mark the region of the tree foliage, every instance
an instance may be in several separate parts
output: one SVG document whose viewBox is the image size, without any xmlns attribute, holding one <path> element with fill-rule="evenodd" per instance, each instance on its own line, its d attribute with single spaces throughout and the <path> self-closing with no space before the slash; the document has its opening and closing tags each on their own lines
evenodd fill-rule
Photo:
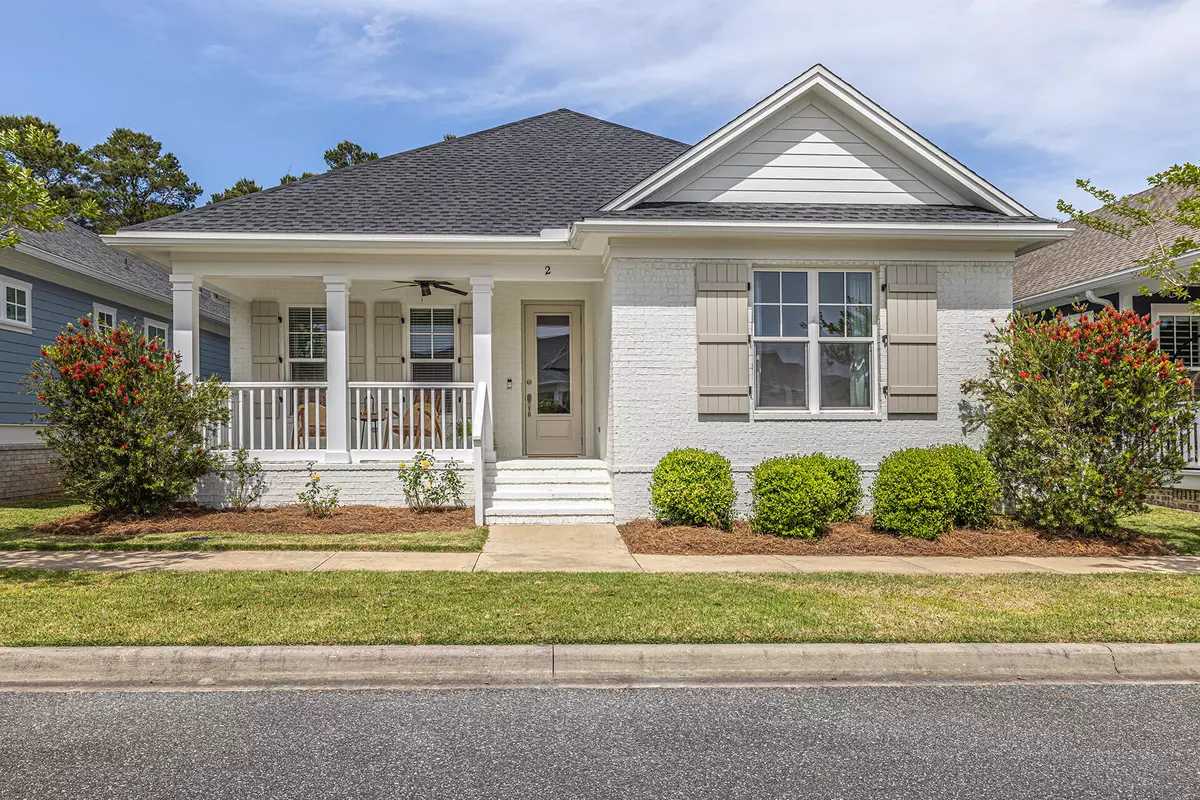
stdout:
<svg viewBox="0 0 1200 800">
<path fill-rule="evenodd" d="M 1083 314 L 1075 323 L 1057 313 L 1056 317 L 1015 312 L 987 338 L 992 344 L 985 377 L 962 386 L 975 403 L 969 420 L 988 429 L 984 454 L 996 469 L 1006 503 L 1022 523 L 1051 530 L 1103 533 L 1115 531 L 1118 517 L 1143 511 L 1146 493 L 1175 481 L 1184 464 L 1180 443 L 1195 418 L 1196 408 L 1185 366 L 1158 350 L 1149 318 L 1107 308 L 1097 315 Z"/>
<path fill-rule="evenodd" d="M 58 127 L 33 115 L 0 115 L 0 131 L 13 131 L 17 134 L 4 149 L 6 161 L 28 169 L 33 176 L 45 186 L 51 199 L 60 205 L 65 217 L 73 222 L 86 224 L 90 195 L 83 186 L 87 164 L 82 148 L 72 142 L 62 141 Z"/>
<path fill-rule="evenodd" d="M 1181 266 L 1179 258 L 1200 248 L 1200 165 L 1185 162 L 1148 178 L 1148 185 L 1161 191 L 1142 196 L 1119 197 L 1113 192 L 1096 186 L 1088 179 L 1078 179 L 1075 184 L 1102 204 L 1096 212 L 1084 212 L 1064 200 L 1058 201 L 1057 209 L 1085 226 L 1128 240 L 1136 230 L 1145 229 L 1151 232 L 1155 244 L 1145 255 L 1132 259 L 1131 265 L 1141 268 L 1141 276 L 1162 282 L 1159 293 L 1189 301 L 1189 286 L 1200 285 L 1200 260 Z M 1185 232 L 1172 239 L 1163 237 L 1159 232 L 1165 222 L 1183 228 Z M 1200 300 L 1191 301 L 1192 308 L 1200 314 Z M 1142 286 L 1142 293 L 1149 294 L 1148 288 Z"/>
<path fill-rule="evenodd" d="M 254 180 L 247 177 L 242 177 L 231 187 L 221 192 L 214 193 L 206 203 L 211 204 L 238 197 L 262 191 L 262 187 L 257 184 Z"/>
<path fill-rule="evenodd" d="M 86 316 L 63 330 L 34 363 L 27 383 L 43 408 L 37 415 L 40 438 L 53 450 L 62 469 L 62 486 L 68 493 L 102 510 L 142 514 L 159 513 L 193 492 L 196 479 L 223 466 L 220 459 L 205 447 L 206 432 L 228 418 L 227 391 L 217 378 L 191 385 L 178 368 L 177 356 L 157 341 L 149 341 L 125 322 L 113 330 L 99 331 Z"/>
<path fill-rule="evenodd" d="M 22 154 L 52 151 L 54 146 L 55 135 L 45 128 L 31 126 L 0 128 L 0 248 L 16 246 L 21 240 L 20 230 L 45 231 L 61 230 L 69 217 L 76 216 L 90 217 L 96 214 L 95 203 L 86 199 L 76 202 L 64 197 L 55 197 L 43 179 L 23 161 Z"/>
<path fill-rule="evenodd" d="M 361 145 L 345 139 L 334 147 L 324 152 L 324 159 L 330 170 L 335 170 L 350 166 L 359 164 L 378 159 L 378 153 L 366 151 Z"/>
<path fill-rule="evenodd" d="M 305 171 L 298 177 L 289 172 L 282 176 L 279 181 L 280 185 L 284 185 L 296 182 L 296 181 L 316 176 L 316 173 Z"/>
<path fill-rule="evenodd" d="M 95 226 L 99 232 L 110 233 L 119 228 L 170 215 L 193 207 L 202 190 L 183 170 L 177 157 L 172 152 L 163 152 L 162 144 L 147 134 L 126 128 L 116 128 L 105 142 L 96 145 L 87 151 L 88 163 L 87 185 L 96 195 L 101 210 Z"/>
</svg>

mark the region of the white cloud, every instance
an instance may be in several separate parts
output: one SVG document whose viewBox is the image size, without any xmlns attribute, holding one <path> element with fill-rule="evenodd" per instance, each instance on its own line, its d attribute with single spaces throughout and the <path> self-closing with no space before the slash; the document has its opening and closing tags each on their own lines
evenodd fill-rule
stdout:
<svg viewBox="0 0 1200 800">
<path fill-rule="evenodd" d="M 981 148 L 1013 153 L 1012 163 L 990 164 L 986 175 L 1044 213 L 1052 210 L 1054 197 L 1067 193 L 1073 176 L 1085 174 L 1123 190 L 1137 190 L 1146 175 L 1192 155 L 1200 106 L 1200 74 L 1190 57 L 1200 25 L 1200 0 L 1153 2 L 1082 0 L 844 0 L 838 3 L 802 3 L 791 0 L 576 0 L 354 0 L 241 0 L 219 8 L 221 15 L 255 17 L 268 41 L 273 18 L 311 27 L 312 39 L 306 46 L 260 44 L 252 71 L 330 97 L 360 101 L 427 103 L 431 112 L 481 116 L 503 109 L 517 114 L 563 105 L 626 119 L 651 106 L 736 113 L 819 60 L 918 129 L 961 130 Z M 456 53 L 451 73 L 439 69 L 427 55 L 441 51 Z"/>
</svg>

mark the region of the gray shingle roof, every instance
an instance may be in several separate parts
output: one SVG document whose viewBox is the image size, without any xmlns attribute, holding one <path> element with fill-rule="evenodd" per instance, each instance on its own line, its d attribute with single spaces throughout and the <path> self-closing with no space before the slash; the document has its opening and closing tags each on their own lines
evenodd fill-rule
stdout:
<svg viewBox="0 0 1200 800">
<path fill-rule="evenodd" d="M 1134 229 L 1129 240 L 1069 221 L 1061 224 L 1076 231 L 1070 238 L 1017 257 L 1014 267 L 1014 299 L 1019 300 L 1099 278 L 1133 268 L 1132 259 L 1144 256 L 1152 250 L 1160 240 L 1169 243 L 1185 233 L 1194 233 L 1189 228 L 1167 221 L 1153 227 Z M 1162 188 L 1144 190 L 1133 197 L 1154 197 L 1151 208 L 1173 205 L 1183 196 L 1179 190 Z"/>
<path fill-rule="evenodd" d="M 551 112 L 271 189 L 133 226 L 127 230 L 152 231 L 437 234 L 444 235 L 535 235 L 545 228 L 563 228 L 602 206 L 687 150 L 689 145 L 564 109 Z"/>
<path fill-rule="evenodd" d="M 107 245 L 95 234 L 81 227 L 68 223 L 63 230 L 50 232 L 20 231 L 22 250 L 32 250 L 35 257 L 40 252 L 67 262 L 71 268 L 120 288 L 171 304 L 172 300 L 170 280 L 165 272 L 130 255 Z M 201 313 L 208 317 L 226 324 L 229 319 L 228 302 L 216 298 L 206 291 L 201 292 Z"/>
<path fill-rule="evenodd" d="M 1052 221 L 1034 217 L 1015 217 L 976 207 L 939 205 L 848 204 L 744 203 L 697 202 L 647 202 L 624 211 L 613 211 L 594 214 L 593 218 L 665 220 L 764 221 L 898 223 L 1048 223 Z"/>
</svg>

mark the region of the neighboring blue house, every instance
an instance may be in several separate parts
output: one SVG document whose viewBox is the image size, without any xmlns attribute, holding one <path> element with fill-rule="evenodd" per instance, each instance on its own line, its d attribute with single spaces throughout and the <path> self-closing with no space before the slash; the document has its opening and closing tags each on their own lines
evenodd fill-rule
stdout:
<svg viewBox="0 0 1200 800">
<path fill-rule="evenodd" d="M 37 403 L 21 383 L 43 344 L 51 342 L 67 324 L 91 313 L 100 326 L 127 321 L 152 336 L 159 336 L 173 346 L 172 329 L 171 286 L 165 271 L 105 245 L 97 235 L 69 223 L 64 230 L 48 233 L 23 232 L 17 248 L 0 248 L 0 441 L 0 499 L 30 496 L 57 490 L 57 478 L 47 451 L 37 440 L 31 418 Z M 229 379 L 229 303 L 205 291 L 201 298 L 201 373 Z"/>
</svg>

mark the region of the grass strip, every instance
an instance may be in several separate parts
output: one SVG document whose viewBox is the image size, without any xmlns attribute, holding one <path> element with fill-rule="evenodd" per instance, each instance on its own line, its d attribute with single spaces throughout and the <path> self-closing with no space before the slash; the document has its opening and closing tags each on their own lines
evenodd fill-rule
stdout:
<svg viewBox="0 0 1200 800">
<path fill-rule="evenodd" d="M 1200 642 L 1200 576 L 1139 574 L 1073 576 L 1038 574 L 939 577 L 842 574 L 722 574 L 243 572 L 108 574 L 33 570 L 0 570 L 0 645 L 148 645 L 638 643 L 799 642 Z"/>
</svg>

